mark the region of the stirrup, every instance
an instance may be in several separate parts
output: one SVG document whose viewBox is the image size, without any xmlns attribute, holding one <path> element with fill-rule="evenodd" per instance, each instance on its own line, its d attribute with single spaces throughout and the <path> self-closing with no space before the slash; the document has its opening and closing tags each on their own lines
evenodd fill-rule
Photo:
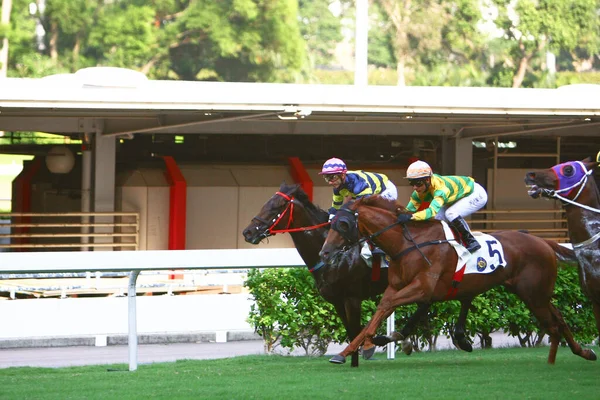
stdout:
<svg viewBox="0 0 600 400">
<path fill-rule="evenodd" d="M 473 254 L 476 252 L 480 249 L 481 249 L 481 246 L 477 240 L 473 238 L 469 243 L 465 244 L 465 248 L 469 251 L 469 253 Z"/>
</svg>

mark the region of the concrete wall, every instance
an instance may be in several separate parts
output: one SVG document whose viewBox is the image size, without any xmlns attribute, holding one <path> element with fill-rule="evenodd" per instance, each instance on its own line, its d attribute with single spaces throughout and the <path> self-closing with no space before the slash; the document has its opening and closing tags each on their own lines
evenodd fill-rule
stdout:
<svg viewBox="0 0 600 400">
<path fill-rule="evenodd" d="M 265 202 L 273 196 L 282 182 L 293 183 L 288 166 L 224 165 L 184 165 L 180 168 L 187 182 L 187 206 L 186 249 L 230 249 L 255 247 L 244 241 L 241 232 L 261 209 Z M 137 211 L 141 212 L 140 231 L 140 249 L 155 250 L 168 249 L 169 197 L 169 188 L 163 169 L 139 169 L 121 174 L 117 179 L 117 209 L 124 211 Z M 534 201 L 527 196 L 525 187 L 515 183 L 523 182 L 524 169 L 498 169 L 496 209 L 553 209 L 553 202 Z M 313 202 L 324 210 L 330 208 L 332 190 L 318 174 L 319 169 L 307 169 L 314 183 Z M 404 204 L 408 202 L 411 190 L 407 183 L 404 169 L 379 169 L 378 172 L 385 173 L 397 185 L 399 201 Z M 257 246 L 262 247 L 293 247 L 290 235 L 280 234 Z M 487 187 L 492 202 L 493 188 Z M 487 181 L 492 182 L 490 169 Z"/>
<path fill-rule="evenodd" d="M 41 338 L 128 334 L 128 298 L 119 297 L 47 299 L 22 299 L 15 301 L 0 301 L 0 310 L 3 317 L 0 326 L 0 340 L 16 339 Z M 246 321 L 252 302 L 248 294 L 244 294 L 168 296 L 137 296 L 137 329 L 139 334 L 158 333 L 234 331 L 247 332 L 254 331 Z"/>
</svg>

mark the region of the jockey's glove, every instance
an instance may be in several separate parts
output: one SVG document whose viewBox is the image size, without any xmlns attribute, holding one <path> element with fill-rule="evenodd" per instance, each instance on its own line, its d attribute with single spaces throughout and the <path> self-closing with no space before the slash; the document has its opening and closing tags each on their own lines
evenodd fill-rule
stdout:
<svg viewBox="0 0 600 400">
<path fill-rule="evenodd" d="M 336 208 L 332 207 L 330 207 L 328 211 L 329 215 L 329 222 L 333 221 L 332 220 L 335 216 L 338 210 Z"/>
<path fill-rule="evenodd" d="M 397 222 L 403 224 L 411 220 L 412 218 L 412 214 L 408 213 L 402 213 L 397 216 Z"/>
</svg>

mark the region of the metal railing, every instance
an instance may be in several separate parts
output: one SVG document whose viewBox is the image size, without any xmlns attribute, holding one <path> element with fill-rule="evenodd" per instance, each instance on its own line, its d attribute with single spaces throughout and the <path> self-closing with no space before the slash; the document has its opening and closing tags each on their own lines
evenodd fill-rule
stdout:
<svg viewBox="0 0 600 400">
<path fill-rule="evenodd" d="M 115 250 L 139 250 L 139 214 L 132 212 L 70 212 L 68 213 L 0 213 L 0 218 L 7 222 L 0 225 L 0 249 L 10 249 L 16 251 L 36 251 L 32 249 L 68 249 L 85 251 L 96 248 L 109 248 Z"/>
<path fill-rule="evenodd" d="M 473 230 L 488 233 L 500 230 L 525 230 L 532 234 L 543 238 L 560 242 L 569 242 L 567 222 L 563 209 L 553 209 L 541 210 L 537 209 L 535 210 L 482 210 L 477 212 L 471 216 L 473 218 L 468 222 Z"/>
</svg>

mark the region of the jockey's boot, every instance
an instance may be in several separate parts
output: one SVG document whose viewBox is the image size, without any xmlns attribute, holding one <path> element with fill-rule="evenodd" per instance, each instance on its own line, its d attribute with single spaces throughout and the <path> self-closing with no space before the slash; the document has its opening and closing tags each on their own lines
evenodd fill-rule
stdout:
<svg viewBox="0 0 600 400">
<path fill-rule="evenodd" d="M 458 231 L 460 235 L 464 245 L 468 251 L 472 254 L 481 248 L 481 246 L 473 236 L 465 220 L 460 216 L 449 223 Z"/>
</svg>

